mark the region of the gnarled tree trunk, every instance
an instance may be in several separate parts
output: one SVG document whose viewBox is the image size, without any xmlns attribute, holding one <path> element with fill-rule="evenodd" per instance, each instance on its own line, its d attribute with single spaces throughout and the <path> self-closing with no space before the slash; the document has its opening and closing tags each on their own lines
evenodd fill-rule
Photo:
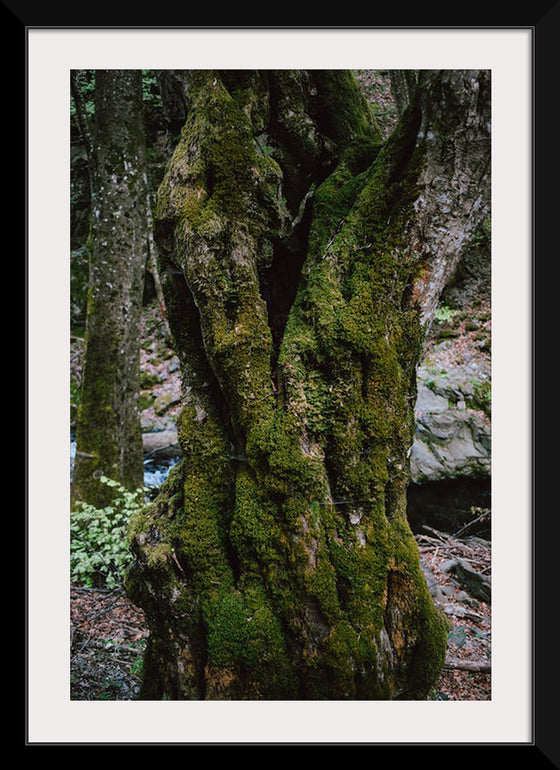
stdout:
<svg viewBox="0 0 560 770">
<path fill-rule="evenodd" d="M 431 602 L 406 514 L 408 461 L 414 430 L 415 373 L 425 330 L 442 287 L 487 208 L 489 145 L 489 85 L 487 72 L 421 72 L 416 97 L 391 137 L 382 144 L 351 74 L 339 71 L 203 72 L 183 72 L 188 99 L 187 120 L 160 192 L 156 216 L 168 310 L 182 364 L 184 393 L 178 433 L 184 459 L 174 468 L 156 500 L 137 516 L 130 529 L 135 561 L 127 582 L 131 597 L 145 609 L 150 628 L 142 697 L 152 699 L 424 699 L 444 661 L 447 625 Z"/>
</svg>

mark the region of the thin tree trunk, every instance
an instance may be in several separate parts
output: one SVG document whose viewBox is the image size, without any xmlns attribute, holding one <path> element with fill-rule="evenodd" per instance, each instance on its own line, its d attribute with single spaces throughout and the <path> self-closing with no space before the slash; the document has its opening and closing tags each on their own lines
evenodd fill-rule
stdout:
<svg viewBox="0 0 560 770">
<path fill-rule="evenodd" d="M 413 99 L 419 73 L 415 70 L 390 70 L 389 73 L 391 85 L 391 89 L 395 103 L 399 116 L 401 116 L 411 103 Z"/>
<path fill-rule="evenodd" d="M 113 495 L 112 489 L 99 483 L 99 477 L 104 475 L 133 490 L 143 484 L 141 427 L 136 402 L 139 386 L 139 329 L 147 243 L 146 214 L 145 147 L 142 106 L 141 71 L 115 71 L 96 72 L 96 118 L 94 192 L 91 226 L 91 250 L 82 394 L 76 429 L 77 451 L 73 474 L 72 499 L 103 506 Z"/>
<path fill-rule="evenodd" d="M 158 261 L 157 248 L 153 234 L 153 224 L 152 205 L 150 199 L 149 191 L 147 191 L 146 207 L 149 261 L 151 273 L 161 313 L 165 337 L 170 338 L 171 332 L 167 318 L 164 295 L 158 267 Z"/>
<path fill-rule="evenodd" d="M 167 269 L 164 281 L 170 320 L 183 363 L 184 402 L 177 433 L 185 460 L 174 468 L 156 501 L 135 520 L 130 539 L 136 560 L 128 581 L 129 594 L 146 610 L 150 631 L 142 696 L 153 699 L 377 699 L 425 697 L 444 663 L 447 625 L 430 598 L 406 515 L 408 460 L 414 432 L 415 370 L 435 302 L 464 244 L 484 214 L 488 156 L 487 73 L 423 73 L 418 96 L 384 146 L 348 72 L 276 72 L 188 72 L 190 104 L 185 128 L 159 192 L 156 230 Z"/>
</svg>

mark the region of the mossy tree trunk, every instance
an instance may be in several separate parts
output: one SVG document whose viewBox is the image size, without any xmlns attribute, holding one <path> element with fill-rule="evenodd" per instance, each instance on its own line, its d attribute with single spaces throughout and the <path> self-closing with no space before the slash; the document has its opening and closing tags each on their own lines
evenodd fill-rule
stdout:
<svg viewBox="0 0 560 770">
<path fill-rule="evenodd" d="M 183 72 L 188 103 L 186 124 L 159 192 L 156 220 L 170 321 L 182 363 L 184 394 L 178 432 L 184 458 L 173 470 L 158 497 L 133 520 L 130 535 L 135 562 L 127 580 L 130 596 L 144 608 L 151 628 L 141 697 L 151 699 L 423 699 L 438 676 L 446 651 L 446 623 L 431 602 L 406 514 L 408 460 L 414 432 L 415 373 L 426 328 L 444 283 L 487 209 L 489 146 L 489 85 L 487 72 L 422 72 L 415 99 L 391 137 L 382 144 L 351 73 L 336 71 L 203 72 Z"/>
<path fill-rule="evenodd" d="M 142 297 L 148 240 L 146 202 L 145 143 L 142 106 L 142 71 L 96 71 L 95 107 L 96 131 L 90 150 L 92 183 L 92 210 L 90 234 L 90 262 L 82 392 L 76 427 L 77 450 L 73 473 L 72 502 L 83 500 L 98 507 L 107 503 L 113 494 L 111 489 L 97 481 L 101 475 L 107 475 L 129 489 L 136 489 L 143 484 L 143 462 L 141 428 L 136 402 L 139 390 L 139 352 Z"/>
</svg>

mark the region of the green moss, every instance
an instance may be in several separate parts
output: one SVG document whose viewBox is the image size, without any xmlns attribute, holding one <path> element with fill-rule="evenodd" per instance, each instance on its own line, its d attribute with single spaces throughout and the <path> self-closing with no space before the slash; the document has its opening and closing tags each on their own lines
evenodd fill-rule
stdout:
<svg viewBox="0 0 560 770">
<path fill-rule="evenodd" d="M 171 546 L 167 543 L 161 543 L 150 549 L 147 563 L 149 567 L 153 569 L 162 563 L 166 562 L 172 558 L 172 551 Z"/>
<path fill-rule="evenodd" d="M 137 403 L 137 407 L 140 412 L 144 411 L 144 410 L 149 408 L 152 404 L 154 400 L 153 395 L 151 391 L 146 391 L 140 394 Z"/>
<path fill-rule="evenodd" d="M 329 434 L 332 423 L 334 412 L 333 398 L 332 389 L 327 377 L 318 371 L 312 370 L 309 374 L 305 381 L 304 388 L 304 394 L 307 405 L 306 422 L 310 432 L 321 440 Z"/>
<path fill-rule="evenodd" d="M 276 162 L 255 144 L 252 122 L 244 109 L 244 101 L 239 93 L 233 99 L 215 73 L 202 73 L 194 78 L 193 108 L 168 173 L 158 205 L 158 219 L 173 222 L 178 251 L 185 255 L 183 268 L 199 310 L 206 349 L 223 391 L 228 394 L 235 433 L 243 434 L 269 405 L 272 338 L 268 324 L 266 306 L 260 295 L 256 265 L 270 259 L 269 235 L 280 227 L 287 216 L 278 192 L 281 181 L 281 172 Z"/>
<path fill-rule="evenodd" d="M 233 592 L 224 594 L 216 605 L 208 631 L 208 668 L 237 670 L 248 679 L 250 690 L 258 697 L 268 699 L 293 698 L 296 694 L 297 682 L 288 659 L 281 625 L 273 613 L 263 592 L 252 588 L 243 593 Z"/>
<path fill-rule="evenodd" d="M 313 202 L 313 218 L 308 245 L 309 261 L 315 259 L 326 249 L 327 245 L 337 231 L 350 210 L 367 179 L 368 172 L 355 176 L 351 171 L 346 163 L 340 163 L 337 167 L 318 188 L 315 194 Z"/>
<path fill-rule="evenodd" d="M 491 387 L 491 382 L 487 380 L 485 381 L 473 381 L 473 396 L 469 399 L 467 399 L 467 404 L 468 408 L 482 411 L 489 417 L 491 417 L 492 398 Z"/>
<path fill-rule="evenodd" d="M 262 493 L 248 468 L 242 468 L 237 472 L 236 483 L 235 505 L 230 530 L 231 541 L 235 548 L 243 568 L 250 571 L 255 555 L 259 563 L 266 565 L 265 569 L 270 570 L 274 562 L 278 562 L 280 555 L 280 550 L 283 537 L 275 504 Z M 287 565 L 281 564 L 282 569 Z"/>
<path fill-rule="evenodd" d="M 438 340 L 442 340 L 453 339 L 459 337 L 460 335 L 459 331 L 449 328 L 444 328 L 439 332 L 438 336 Z"/>
<path fill-rule="evenodd" d="M 299 436 L 295 432 L 292 421 L 289 416 L 281 415 L 275 420 L 273 440 L 274 444 L 268 456 L 270 478 L 273 483 L 291 494 L 299 493 L 314 497 L 321 491 L 321 465 L 320 458 L 312 455 L 303 453 L 299 441 Z"/>
<path fill-rule="evenodd" d="M 412 440 L 414 425 L 410 396 L 414 369 L 423 339 L 418 314 L 401 299 L 416 267 L 401 238 L 399 216 L 394 224 L 391 214 L 396 205 L 399 212 L 414 200 L 416 178 L 421 164 L 412 162 L 409 179 L 393 184 L 387 182 L 414 149 L 406 129 L 380 156 L 371 171 L 355 178 L 344 164 L 317 190 L 308 259 L 304 269 L 305 284 L 296 301 L 287 326 L 280 357 L 289 405 L 299 401 L 299 424 L 320 442 L 328 458 L 332 494 L 341 499 L 340 506 L 323 507 L 322 524 L 328 538 L 329 568 L 320 567 L 306 583 L 306 594 L 315 596 L 333 628 L 332 635 L 345 640 L 337 664 L 336 644 L 324 642 L 333 667 L 343 669 L 349 657 L 364 662 L 362 688 L 387 696 L 392 690 L 391 675 L 386 671 L 386 685 L 379 685 L 377 641 L 384 626 L 385 597 L 392 564 L 410 574 L 405 602 L 414 602 L 416 591 L 421 598 L 425 588 L 412 533 L 393 528 L 405 518 L 406 452 Z M 429 596 L 421 601 L 409 622 L 428 660 L 426 672 L 413 674 L 415 694 L 439 666 L 444 639 Z M 330 603 L 333 574 L 336 583 L 337 601 Z"/>
<path fill-rule="evenodd" d="M 147 389 L 152 387 L 160 382 L 159 377 L 157 373 L 151 373 L 147 371 L 140 369 L 140 384 L 141 388 Z M 145 343 L 145 347 L 149 345 L 149 343 Z"/>
<path fill-rule="evenodd" d="M 425 700 L 430 689 L 436 681 L 445 662 L 446 650 L 446 641 L 449 630 L 449 623 L 440 610 L 434 609 L 431 600 L 426 598 L 421 604 L 419 613 L 423 619 L 421 626 L 421 634 L 416 644 L 412 661 L 408 673 L 408 694 L 410 699 Z"/>
<path fill-rule="evenodd" d="M 232 470 L 228 459 L 230 451 L 228 444 L 217 422 L 210 414 L 206 414 L 200 405 L 190 404 L 183 407 L 178 427 L 178 434 L 185 458 L 182 475 L 181 502 L 181 515 L 172 521 L 169 531 L 176 542 L 179 552 L 192 573 L 193 584 L 201 590 L 212 595 L 216 593 L 216 587 L 232 585 L 233 578 L 227 555 L 225 542 L 227 523 L 227 517 L 231 496 Z"/>
<path fill-rule="evenodd" d="M 257 163 L 251 126 L 250 122 L 240 106 L 228 93 L 217 74 L 211 71 L 196 73 L 192 79 L 192 91 L 193 105 L 173 157 L 173 161 L 159 190 L 155 217 L 161 220 L 179 218 L 195 231 L 205 232 L 208 223 L 217 218 L 237 222 L 240 215 L 244 216 L 247 202 L 247 191 L 254 187 L 253 169 Z M 180 188 L 176 188 L 175 182 L 180 182 Z"/>
<path fill-rule="evenodd" d="M 318 87 L 318 98 L 322 112 L 318 119 L 324 129 L 343 149 L 343 157 L 349 168 L 355 174 L 370 166 L 381 145 L 382 137 L 376 124 L 372 122 L 368 104 L 359 87 L 355 76 L 351 71 L 329 70 L 319 70 L 313 74 Z"/>
</svg>

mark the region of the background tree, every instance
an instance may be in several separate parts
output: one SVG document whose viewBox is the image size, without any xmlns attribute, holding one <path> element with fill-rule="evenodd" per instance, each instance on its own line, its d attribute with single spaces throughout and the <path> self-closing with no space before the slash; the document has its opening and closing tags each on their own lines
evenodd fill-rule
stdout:
<svg viewBox="0 0 560 770">
<path fill-rule="evenodd" d="M 446 625 L 431 601 L 406 515 L 408 461 L 414 430 L 415 373 L 424 335 L 442 289 L 488 209 L 489 135 L 489 75 L 483 71 L 421 71 L 413 100 L 390 138 L 383 144 L 351 73 L 337 71 L 182 72 L 187 119 L 159 192 L 155 221 L 170 321 L 182 364 L 184 403 L 178 428 L 184 459 L 172 470 L 156 501 L 135 518 L 129 534 L 136 561 L 127 581 L 130 595 L 145 610 L 150 629 L 142 697 L 153 699 L 346 699 L 424 698 L 435 680 L 446 654 Z"/>
<path fill-rule="evenodd" d="M 131 490 L 143 485 L 142 438 L 136 400 L 139 389 L 139 348 L 140 318 L 148 243 L 147 218 L 146 155 L 142 100 L 142 71 L 103 70 L 95 72 L 95 132 L 90 136 L 75 72 L 72 80 L 74 97 L 83 136 L 86 144 L 91 186 L 91 223 L 89 241 L 90 259 L 82 391 L 76 426 L 77 447 L 73 473 L 72 498 L 100 506 L 106 504 L 112 493 L 110 487 L 99 484 L 98 478 L 104 474 Z"/>
<path fill-rule="evenodd" d="M 402 115 L 404 111 L 409 105 L 413 99 L 417 83 L 418 73 L 416 70 L 389 70 L 389 74 L 391 86 L 391 90 L 395 101 L 395 105 L 398 113 Z"/>
</svg>

